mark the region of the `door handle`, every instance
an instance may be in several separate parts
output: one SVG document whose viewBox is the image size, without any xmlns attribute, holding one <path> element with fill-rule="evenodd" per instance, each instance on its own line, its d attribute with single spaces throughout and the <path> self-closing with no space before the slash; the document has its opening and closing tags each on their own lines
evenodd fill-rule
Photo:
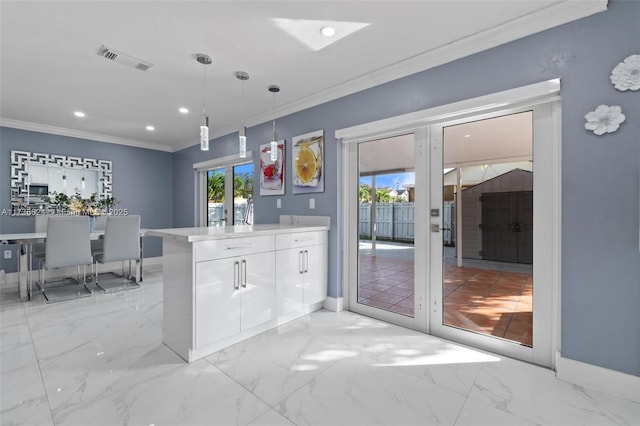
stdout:
<svg viewBox="0 0 640 426">
<path fill-rule="evenodd" d="M 303 251 L 299 251 L 299 274 L 303 274 L 304 272 L 304 266 Z"/>
<path fill-rule="evenodd" d="M 239 290 L 240 286 L 240 266 L 239 261 L 235 261 L 234 264 L 234 288 L 235 290 Z"/>
<path fill-rule="evenodd" d="M 246 268 L 246 260 L 243 259 L 242 262 L 242 269 L 243 273 L 242 274 L 243 276 L 242 287 L 245 288 L 247 287 L 247 283 L 246 281 L 247 277 Z"/>
<path fill-rule="evenodd" d="M 304 253 L 305 257 L 305 261 L 304 272 L 307 273 L 308 273 L 308 267 L 309 263 L 308 258 L 308 250 L 305 250 Z"/>
</svg>

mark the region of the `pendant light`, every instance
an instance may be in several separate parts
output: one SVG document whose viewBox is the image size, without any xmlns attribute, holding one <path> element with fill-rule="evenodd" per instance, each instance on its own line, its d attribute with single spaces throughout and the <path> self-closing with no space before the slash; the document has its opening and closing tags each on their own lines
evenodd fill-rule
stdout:
<svg viewBox="0 0 640 426">
<path fill-rule="evenodd" d="M 273 131 L 272 140 L 270 144 L 270 157 L 271 161 L 277 161 L 277 151 L 278 147 L 277 136 L 275 125 L 275 94 L 279 92 L 280 90 L 279 86 L 275 85 L 272 85 L 267 88 L 273 94 Z"/>
<path fill-rule="evenodd" d="M 209 151 L 209 118 L 206 113 L 206 65 L 212 64 L 212 60 L 210 56 L 203 54 L 197 54 L 196 57 L 197 62 L 203 65 L 203 107 L 202 120 L 200 126 L 200 146 L 202 151 Z"/>
<path fill-rule="evenodd" d="M 242 84 L 242 116 L 241 125 L 239 129 L 239 158 L 246 158 L 246 127 L 244 121 L 245 112 L 244 91 L 244 82 L 250 78 L 247 72 L 239 71 L 235 73 L 236 78 L 240 80 Z"/>
</svg>

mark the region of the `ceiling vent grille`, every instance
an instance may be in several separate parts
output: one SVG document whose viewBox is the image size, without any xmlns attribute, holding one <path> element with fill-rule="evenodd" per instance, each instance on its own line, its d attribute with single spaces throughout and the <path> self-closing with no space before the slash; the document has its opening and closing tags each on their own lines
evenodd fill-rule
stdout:
<svg viewBox="0 0 640 426">
<path fill-rule="evenodd" d="M 97 54 L 111 61 L 136 69 L 143 71 L 147 71 L 152 65 L 151 63 L 142 60 L 103 45 L 98 49 Z"/>
</svg>

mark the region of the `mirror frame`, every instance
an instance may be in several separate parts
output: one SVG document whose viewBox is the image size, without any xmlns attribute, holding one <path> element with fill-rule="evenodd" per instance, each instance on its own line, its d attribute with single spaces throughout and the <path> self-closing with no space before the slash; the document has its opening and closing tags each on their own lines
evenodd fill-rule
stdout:
<svg viewBox="0 0 640 426">
<path fill-rule="evenodd" d="M 31 162 L 36 162 L 44 166 L 53 165 L 73 169 L 78 169 L 93 170 L 98 172 L 99 186 L 99 190 L 98 195 L 99 199 L 104 199 L 112 196 L 112 161 L 44 153 L 34 153 L 25 151 L 11 150 L 11 206 L 13 215 L 22 215 L 27 216 L 32 215 L 25 203 L 28 191 L 28 177 L 27 164 Z"/>
</svg>

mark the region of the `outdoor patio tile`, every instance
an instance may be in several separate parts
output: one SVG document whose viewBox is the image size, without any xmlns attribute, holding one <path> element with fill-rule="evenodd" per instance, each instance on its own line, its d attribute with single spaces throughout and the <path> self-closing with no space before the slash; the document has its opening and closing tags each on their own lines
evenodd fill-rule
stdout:
<svg viewBox="0 0 640 426">
<path fill-rule="evenodd" d="M 383 291 L 386 293 L 402 296 L 406 297 L 414 294 L 414 293 L 413 289 L 404 288 L 402 287 L 396 286 Z"/>
<path fill-rule="evenodd" d="M 405 296 L 400 296 L 381 292 L 377 294 L 370 297 L 369 300 L 373 300 L 395 304 L 405 299 Z"/>
<path fill-rule="evenodd" d="M 386 309 L 390 308 L 394 304 L 368 299 L 366 299 L 361 302 L 359 302 L 368 306 L 377 307 L 377 308 Z"/>
</svg>

